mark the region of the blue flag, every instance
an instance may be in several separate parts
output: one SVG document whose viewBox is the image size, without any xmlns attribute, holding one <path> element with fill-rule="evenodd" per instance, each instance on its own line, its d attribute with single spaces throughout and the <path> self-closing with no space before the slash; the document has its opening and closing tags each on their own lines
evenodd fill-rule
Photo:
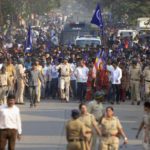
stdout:
<svg viewBox="0 0 150 150">
<path fill-rule="evenodd" d="M 91 23 L 97 25 L 102 31 L 103 34 L 103 28 L 104 26 L 102 17 L 101 10 L 99 4 L 98 4 L 95 11 L 91 21 Z"/>
<path fill-rule="evenodd" d="M 32 50 L 32 35 L 31 26 L 29 25 L 28 31 L 27 35 L 26 44 L 25 52 L 31 52 Z"/>
</svg>

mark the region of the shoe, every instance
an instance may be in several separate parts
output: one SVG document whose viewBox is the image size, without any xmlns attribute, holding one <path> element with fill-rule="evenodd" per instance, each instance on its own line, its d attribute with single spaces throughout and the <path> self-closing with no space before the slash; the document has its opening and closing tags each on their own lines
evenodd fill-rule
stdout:
<svg viewBox="0 0 150 150">
<path fill-rule="evenodd" d="M 134 105 L 134 102 L 132 102 L 131 105 Z"/>
<path fill-rule="evenodd" d="M 34 107 L 33 106 L 33 104 L 30 104 L 30 108 Z"/>
<path fill-rule="evenodd" d="M 121 102 L 117 102 L 118 106 L 120 103 Z"/>
<path fill-rule="evenodd" d="M 140 105 L 140 101 L 139 102 L 138 100 L 137 105 Z"/>
<path fill-rule="evenodd" d="M 114 102 L 109 102 L 113 105 L 114 105 Z"/>
<path fill-rule="evenodd" d="M 37 106 L 37 104 L 34 104 L 35 109 Z"/>
</svg>

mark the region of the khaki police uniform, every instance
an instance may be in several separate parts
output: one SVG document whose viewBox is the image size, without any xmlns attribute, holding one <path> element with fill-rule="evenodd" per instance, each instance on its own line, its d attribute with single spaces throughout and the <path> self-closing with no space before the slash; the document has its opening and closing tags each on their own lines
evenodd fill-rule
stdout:
<svg viewBox="0 0 150 150">
<path fill-rule="evenodd" d="M 146 67 L 145 68 L 143 72 L 143 75 L 145 83 L 145 92 L 146 100 L 150 100 L 150 67 L 148 66 Z"/>
<path fill-rule="evenodd" d="M 23 65 L 19 64 L 18 66 L 17 64 L 16 71 L 16 75 L 17 85 L 16 98 L 16 102 L 19 103 L 24 103 L 24 96 L 25 82 L 25 75 Z"/>
<path fill-rule="evenodd" d="M 38 89 L 37 102 L 40 102 L 41 96 L 41 85 L 42 85 L 40 80 L 38 78 Z M 42 74 L 42 67 L 43 66 L 40 65 L 36 66 L 37 70 Z"/>
<path fill-rule="evenodd" d="M 2 74 L 4 73 L 0 73 L 0 104 L 6 104 L 6 93 L 8 89 L 9 83 L 10 85 L 9 78 L 7 71 L 6 73 Z"/>
<path fill-rule="evenodd" d="M 11 65 L 6 65 L 6 72 L 8 73 L 9 81 L 10 81 L 9 90 L 10 92 L 14 92 L 15 86 L 15 81 L 14 83 L 15 80 L 16 72 L 15 68 L 13 64 L 9 64 Z"/>
<path fill-rule="evenodd" d="M 69 101 L 69 93 L 70 81 L 71 67 L 69 63 L 65 64 L 61 64 L 56 67 L 59 71 L 60 68 L 60 75 L 61 73 L 60 82 L 60 89 L 61 99 L 66 99 L 66 101 Z"/>
<path fill-rule="evenodd" d="M 144 125 L 144 135 L 143 140 L 144 142 L 145 137 L 147 139 L 147 143 L 145 143 L 143 142 L 144 150 L 150 150 L 150 113 L 146 113 L 145 115 L 144 113 L 144 119 L 143 117 Z"/>
<path fill-rule="evenodd" d="M 122 127 L 122 126 L 118 118 L 113 116 L 114 117 L 108 118 L 104 117 L 102 120 L 101 125 L 102 138 L 101 139 L 100 150 L 118 150 L 119 146 L 119 138 L 117 136 L 119 132 Z"/>
<path fill-rule="evenodd" d="M 102 103 L 98 103 L 96 100 L 92 100 L 94 101 L 89 102 L 88 107 L 88 112 L 94 115 L 95 118 L 99 125 L 102 115 L 103 117 L 103 107 Z M 95 130 L 93 129 L 92 148 L 91 150 L 95 150 L 96 149 L 96 145 L 98 137 L 98 136 Z"/>
<path fill-rule="evenodd" d="M 85 129 L 84 124 L 78 119 L 74 119 L 76 120 L 71 120 L 67 122 L 66 129 L 66 137 L 68 142 L 67 149 L 68 150 L 86 150 L 85 147 L 85 142 L 84 144 L 85 138 L 84 140 Z"/>
<path fill-rule="evenodd" d="M 140 100 L 140 87 L 141 73 L 141 67 L 137 65 L 135 68 L 132 66 L 131 66 L 129 70 L 130 80 L 131 94 L 131 98 L 133 103 L 135 101 L 140 102 L 141 98 Z"/>
<path fill-rule="evenodd" d="M 86 149 L 89 150 L 91 150 L 92 146 L 92 144 L 93 138 L 92 140 L 93 136 L 93 127 L 94 129 L 93 124 L 97 124 L 96 120 L 94 116 L 95 115 L 89 114 L 91 113 L 87 113 L 85 114 L 80 116 L 79 119 L 85 126 L 85 133 L 87 137 L 86 145 Z"/>
</svg>

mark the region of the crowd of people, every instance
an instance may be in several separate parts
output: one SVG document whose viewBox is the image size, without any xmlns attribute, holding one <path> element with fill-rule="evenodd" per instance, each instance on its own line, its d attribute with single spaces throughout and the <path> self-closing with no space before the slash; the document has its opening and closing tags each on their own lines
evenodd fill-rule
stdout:
<svg viewBox="0 0 150 150">
<path fill-rule="evenodd" d="M 73 120 L 69 122 L 66 127 L 67 132 L 68 150 L 78 149 L 81 150 L 88 150 L 95 149 L 95 143 L 97 135 L 102 136 L 101 143 L 101 149 L 112 149 L 117 150 L 119 146 L 119 141 L 118 136 L 122 136 L 126 144 L 128 141 L 118 117 L 113 116 L 114 112 L 113 107 L 107 107 L 105 115 L 103 117 L 102 110 L 101 98 L 106 101 L 112 104 L 119 104 L 129 99 L 132 105 L 136 104 L 140 105 L 141 101 L 150 101 L 150 46 L 148 42 L 145 42 L 138 34 L 134 39 L 132 36 L 126 37 L 117 37 L 115 32 L 108 31 L 111 29 L 106 29 L 105 39 L 103 45 L 95 47 L 92 45 L 87 45 L 86 47 L 82 48 L 75 45 L 62 45 L 59 41 L 59 36 L 62 29 L 63 23 L 59 15 L 54 17 L 51 16 L 52 20 L 48 21 L 46 31 L 41 31 L 39 35 L 33 37 L 33 41 L 32 50 L 28 51 L 22 42 L 21 44 L 19 38 L 15 39 L 19 35 L 13 36 L 13 42 L 8 38 L 2 35 L 0 42 L 0 93 L 0 103 L 5 104 L 6 100 L 13 100 L 13 107 L 16 99 L 16 104 L 24 104 L 28 98 L 30 101 L 30 108 L 35 107 L 44 99 L 49 100 L 53 99 L 56 100 L 60 99 L 62 102 L 66 102 L 79 100 L 80 104 L 79 109 L 81 111 L 80 116 L 78 110 L 74 110 L 72 113 Z M 141 129 L 145 127 L 147 133 L 149 133 L 149 129 L 147 126 L 147 115 L 144 119 L 137 135 L 137 138 Z M 149 102 L 145 102 L 144 106 L 149 110 Z M 87 107 L 83 102 L 93 100 L 95 101 L 91 101 Z M 145 141 L 150 139 L 146 139 L 150 135 L 146 134 Z M 101 125 L 101 129 L 98 128 L 97 123 Z M 104 93 L 97 93 L 97 91 L 104 91 Z M 77 130 L 73 136 L 72 131 Z M 15 94 L 15 96 L 7 96 L 11 94 Z M 83 145 L 80 145 L 85 137 Z M 79 138 L 75 140 L 74 135 Z M 95 133 L 93 134 L 93 129 L 94 127 Z M 94 106 L 98 104 L 98 108 Z M 2 145 L 4 149 L 6 145 Z M 84 138 L 80 138 L 81 135 Z"/>
<path fill-rule="evenodd" d="M 106 99 L 112 104 L 116 102 L 118 104 L 128 99 L 131 99 L 133 105 L 136 101 L 139 106 L 141 100 L 149 100 L 150 96 L 150 60 L 149 62 L 150 54 L 149 43 L 142 43 L 139 38 L 136 41 L 131 38 L 127 38 L 115 37 L 111 38 L 111 36 L 107 41 L 105 46 L 101 46 L 93 47 L 92 45 L 87 47 L 83 48 L 73 45 L 69 46 L 65 46 L 60 44 L 48 50 L 46 49 L 48 48 L 45 42 L 40 44 L 30 52 L 25 52 L 23 46 L 19 47 L 16 42 L 11 48 L 6 48 L 2 38 L 1 41 L 1 74 L 0 76 L 2 89 L 5 89 L 4 91 L 16 91 L 17 97 L 17 103 L 24 103 L 24 94 L 28 95 L 29 92 L 27 87 L 31 87 L 31 81 L 33 85 L 38 87 L 36 90 L 36 101 L 39 102 L 40 98 L 44 98 L 49 99 L 51 96 L 53 100 L 57 98 L 59 99 L 69 101 L 70 97 L 75 100 L 76 99 L 81 101 L 86 100 L 91 100 L 93 96 L 94 92 L 102 89 L 106 91 Z M 39 74 L 35 80 L 35 74 L 30 73 L 31 70 L 36 70 Z M 5 81 L 7 78 L 4 79 L 4 75 L 8 74 L 9 83 Z M 1 91 L 1 100 L 4 96 L 6 92 Z M 9 89 L 5 90 L 7 85 Z M 95 60 L 98 59 L 98 62 Z M 12 86 L 8 86 L 9 84 Z M 31 100 L 31 93 L 30 98 Z"/>
</svg>

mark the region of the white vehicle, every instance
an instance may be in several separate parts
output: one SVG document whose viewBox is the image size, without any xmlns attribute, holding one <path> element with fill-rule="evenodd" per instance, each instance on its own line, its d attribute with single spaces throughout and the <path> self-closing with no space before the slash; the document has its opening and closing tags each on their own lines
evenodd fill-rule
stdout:
<svg viewBox="0 0 150 150">
<path fill-rule="evenodd" d="M 134 39 L 138 33 L 136 30 L 131 30 L 125 29 L 123 30 L 118 30 L 117 36 L 120 37 L 120 36 L 123 37 L 128 37 L 132 36 Z"/>
<path fill-rule="evenodd" d="M 86 45 L 93 45 L 95 48 L 97 45 L 101 45 L 101 41 L 100 37 L 86 36 L 82 36 L 84 37 L 77 37 L 75 41 L 75 45 L 79 46 L 80 47 L 86 47 Z"/>
<path fill-rule="evenodd" d="M 144 18 L 138 18 L 137 21 L 137 29 L 140 34 L 143 34 L 150 33 L 150 18 L 146 17 L 142 17 Z"/>
</svg>

